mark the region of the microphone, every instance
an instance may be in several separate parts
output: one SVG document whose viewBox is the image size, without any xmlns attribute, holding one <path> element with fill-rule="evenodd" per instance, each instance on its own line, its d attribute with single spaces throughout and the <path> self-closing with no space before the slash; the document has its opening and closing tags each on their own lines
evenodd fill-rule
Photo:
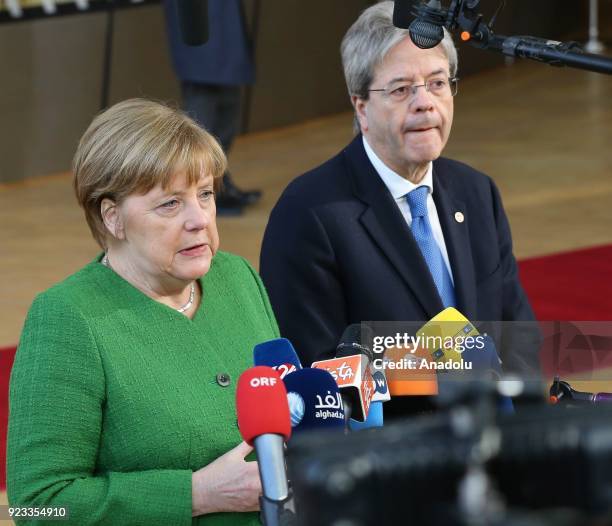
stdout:
<svg viewBox="0 0 612 526">
<path fill-rule="evenodd" d="M 415 0 L 394 0 L 393 16 L 392 20 L 393 26 L 404 29 L 408 29 L 412 18 L 412 8 Z"/>
<path fill-rule="evenodd" d="M 254 356 L 254 366 L 267 366 L 272 368 L 277 371 L 283 380 L 287 375 L 302 369 L 300 361 L 290 341 L 285 338 L 279 338 L 267 341 L 256 345 L 253 352 Z"/>
<path fill-rule="evenodd" d="M 481 347 L 472 347 L 463 351 L 462 356 L 463 362 L 469 365 L 474 373 L 480 376 L 488 375 L 490 379 L 501 380 L 502 376 L 502 362 L 496 350 L 495 344 L 492 338 L 485 334 L 480 336 Z"/>
<path fill-rule="evenodd" d="M 183 42 L 190 46 L 198 46 L 207 42 L 209 37 L 208 16 L 208 0 L 176 0 L 176 5 L 180 30 Z"/>
<path fill-rule="evenodd" d="M 612 393 L 600 392 L 596 393 L 576 391 L 568 382 L 560 380 L 559 376 L 556 376 L 550 388 L 549 395 L 549 399 L 551 404 L 563 403 L 569 405 L 599 404 L 603 403 L 606 404 L 612 402 Z"/>
<path fill-rule="evenodd" d="M 377 359 L 375 363 L 378 367 L 381 361 L 387 373 L 389 388 L 392 397 L 401 396 L 426 396 L 439 394 L 438 375 L 436 366 L 448 362 L 458 364 L 462 364 L 462 354 L 456 350 L 454 342 L 458 336 L 473 338 L 479 334 L 468 319 L 455 309 L 450 307 L 439 313 L 417 330 L 415 336 L 404 335 L 403 344 L 397 339 L 394 346 L 386 349 L 384 360 Z M 449 342 L 453 345 L 442 345 Z"/>
<path fill-rule="evenodd" d="M 477 47 L 503 53 L 504 55 L 530 59 L 560 67 L 568 66 L 612 75 L 612 60 L 608 57 L 587 53 L 575 42 L 564 43 L 528 36 L 510 36 L 496 35 L 492 28 L 504 4 L 500 5 L 490 21 L 486 23 L 478 10 L 479 0 L 453 0 L 449 9 L 442 8 L 440 0 L 423 1 L 410 8 L 410 0 L 395 0 L 393 15 L 393 24 L 400 28 L 407 28 L 412 42 L 421 49 L 430 49 L 439 44 L 444 38 L 444 28 L 455 33 L 459 32 L 461 40 Z"/>
<path fill-rule="evenodd" d="M 443 9 L 440 0 L 430 0 L 426 3 L 419 3 L 410 8 L 411 2 L 404 0 L 395 1 L 393 16 L 393 23 L 396 27 L 407 28 L 411 39 L 414 44 L 421 49 L 429 49 L 438 45 L 444 38 L 444 28 L 447 16 L 447 10 Z M 408 22 L 413 17 L 415 18 L 409 23 Z"/>
<path fill-rule="evenodd" d="M 386 350 L 383 366 L 387 369 L 389 387 L 392 397 L 405 396 L 439 395 L 439 403 L 456 398 L 470 385 L 466 381 L 482 378 L 500 380 L 502 376 L 501 362 L 492 338 L 485 334 L 480 334 L 471 321 L 455 308 L 449 307 L 439 313 L 421 327 L 414 336 L 404 335 L 404 345 L 400 346 L 399 333 L 396 342 L 396 346 Z M 498 406 L 501 412 L 509 412 L 513 410 L 511 399 L 500 395 Z"/>
<path fill-rule="evenodd" d="M 363 323 L 356 323 L 348 326 L 343 333 L 339 344 L 337 347 L 336 358 L 358 354 L 362 354 L 366 356 L 370 363 L 370 369 L 374 383 L 375 391 L 372 399 L 372 403 L 389 401 L 391 397 L 384 371 L 375 367 L 375 354 L 372 350 L 372 344 L 374 337 L 374 333 L 370 326 Z"/>
<path fill-rule="evenodd" d="M 236 404 L 239 430 L 244 440 L 255 448 L 263 493 L 260 499 L 260 505 L 265 525 L 274 526 L 281 524 L 281 518 L 285 512 L 283 508 L 291 498 L 287 479 L 284 455 L 284 443 L 292 435 L 286 389 L 278 373 L 269 367 L 259 366 L 246 370 L 238 380 L 236 395 Z"/>
<path fill-rule="evenodd" d="M 372 329 L 368 325 L 357 323 L 349 325 L 344 331 L 336 350 L 336 358 L 351 356 L 358 354 L 364 354 L 371 362 L 373 359 L 373 354 L 371 350 L 371 344 L 373 337 Z"/>
<path fill-rule="evenodd" d="M 345 421 L 344 407 L 338 386 L 331 374 L 321 369 L 304 368 L 286 376 L 283 380 L 286 388 L 292 427 L 294 435 L 303 431 L 323 429 L 344 429 Z"/>
<path fill-rule="evenodd" d="M 417 331 L 417 337 L 425 349 L 430 364 L 438 364 L 442 373 L 437 375 L 438 385 L 438 402 L 444 404 L 446 399 L 451 401 L 467 393 L 472 385 L 464 380 L 491 380 L 498 381 L 502 379 L 502 362 L 498 354 L 493 339 L 486 334 L 481 334 L 470 320 L 455 308 L 449 307 L 442 311 Z M 502 413 L 512 413 L 514 409 L 511 398 L 503 395 L 498 395 L 497 409 Z"/>
<path fill-rule="evenodd" d="M 375 391 L 374 384 L 370 370 L 370 363 L 366 355 L 359 354 L 351 356 L 313 362 L 310 367 L 317 369 L 323 369 L 329 372 L 336 382 L 340 389 L 344 406 L 346 419 L 351 418 L 361 421 L 365 421 L 368 415 L 371 401 Z"/>
<path fill-rule="evenodd" d="M 359 421 L 352 418 L 349 422 L 349 427 L 353 431 L 383 426 L 383 411 L 381 402 L 389 401 L 391 397 L 384 372 L 375 368 L 374 363 L 374 353 L 372 350 L 372 346 L 374 335 L 373 331 L 369 325 L 362 323 L 350 324 L 344 331 L 337 347 L 336 358 L 359 354 L 361 354 L 367 357 L 370 362 L 370 370 L 375 391 L 370 406 L 367 417 L 364 421 Z"/>
</svg>

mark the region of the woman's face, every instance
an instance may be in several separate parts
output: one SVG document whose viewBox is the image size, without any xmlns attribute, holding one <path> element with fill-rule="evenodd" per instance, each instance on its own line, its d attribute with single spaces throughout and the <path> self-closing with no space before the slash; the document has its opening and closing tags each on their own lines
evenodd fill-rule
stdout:
<svg viewBox="0 0 612 526">
<path fill-rule="evenodd" d="M 185 173 L 178 172 L 169 188 L 164 191 L 159 185 L 143 195 L 130 195 L 117 208 L 117 225 L 115 229 L 115 237 L 121 241 L 120 255 L 133 271 L 140 273 L 139 279 L 145 280 L 150 283 L 171 284 L 178 282 L 189 282 L 202 276 L 208 272 L 213 257 L 220 245 L 216 223 L 216 210 L 213 187 L 213 176 L 204 174 L 195 185 L 188 185 Z"/>
</svg>

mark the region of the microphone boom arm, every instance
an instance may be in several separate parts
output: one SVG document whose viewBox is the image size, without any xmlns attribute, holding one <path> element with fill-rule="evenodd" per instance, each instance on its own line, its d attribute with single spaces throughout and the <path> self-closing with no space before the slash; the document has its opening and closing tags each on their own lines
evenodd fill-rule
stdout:
<svg viewBox="0 0 612 526">
<path fill-rule="evenodd" d="M 579 44 L 573 42 L 565 43 L 528 36 L 504 36 L 494 34 L 490 26 L 485 23 L 481 14 L 476 11 L 480 0 L 453 0 L 447 12 L 445 27 L 452 32 L 458 29 L 462 31 L 462 40 L 466 40 L 473 46 L 503 53 L 508 56 L 531 59 L 559 67 L 567 66 L 605 74 L 612 74 L 612 58 L 597 55 L 584 52 Z"/>
</svg>

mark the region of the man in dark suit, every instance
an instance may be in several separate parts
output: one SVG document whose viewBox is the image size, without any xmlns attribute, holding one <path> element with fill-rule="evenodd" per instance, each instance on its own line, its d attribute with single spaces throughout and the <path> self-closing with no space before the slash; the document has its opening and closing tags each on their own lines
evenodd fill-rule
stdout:
<svg viewBox="0 0 612 526">
<path fill-rule="evenodd" d="M 209 39 L 205 44 L 194 46 L 185 44 L 180 28 L 177 3 L 184 0 L 164 0 L 167 31 L 173 66 L 180 81 L 183 109 L 203 127 L 218 139 L 227 155 L 238 131 L 241 106 L 242 86 L 254 84 L 255 72 L 250 43 L 247 36 L 245 20 L 241 0 L 210 0 L 207 5 Z M 262 194 L 259 190 L 242 191 L 234 183 L 228 171 L 224 175 L 217 201 L 217 213 L 221 215 L 239 215 L 243 207 L 257 202 Z"/>
<path fill-rule="evenodd" d="M 392 26 L 393 2 L 384 2 L 368 8 L 346 34 L 341 47 L 345 75 L 360 132 L 346 148 L 329 161 L 291 182 L 272 211 L 263 241 L 260 272 L 269 294 L 282 334 L 291 340 L 305 363 L 331 357 L 343 330 L 351 323 L 371 320 L 407 321 L 428 320 L 448 306 L 454 306 L 471 320 L 534 320 L 533 314 L 517 276 L 509 225 L 496 186 L 490 178 L 462 163 L 439 157 L 449 137 L 453 116 L 453 97 L 456 92 L 457 53 L 448 33 L 439 46 L 425 51 L 414 46 L 407 31 Z M 506 369 L 525 370 L 534 364 L 533 356 L 513 351 L 503 358 Z"/>
</svg>

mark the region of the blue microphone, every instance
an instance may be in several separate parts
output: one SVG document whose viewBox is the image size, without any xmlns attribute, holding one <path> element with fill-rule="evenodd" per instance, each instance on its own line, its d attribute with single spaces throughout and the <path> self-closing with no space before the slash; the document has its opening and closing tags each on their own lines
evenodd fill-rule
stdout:
<svg viewBox="0 0 612 526">
<path fill-rule="evenodd" d="M 302 369 L 302 366 L 296 353 L 290 341 L 285 338 L 279 338 L 267 341 L 259 344 L 254 347 L 254 366 L 267 366 L 276 370 L 282 379 L 289 374 Z"/>
<path fill-rule="evenodd" d="M 339 389 L 336 382 L 330 373 L 322 369 L 304 368 L 289 374 L 283 379 L 287 392 L 293 434 L 309 430 L 336 429 L 340 431 L 344 430 L 345 424 L 344 408 Z"/>
<path fill-rule="evenodd" d="M 501 360 L 498 355 L 494 341 L 489 335 L 480 335 L 479 337 L 484 344 L 480 347 L 472 346 L 464 350 L 461 355 L 464 362 L 472 363 L 472 370 L 480 374 L 489 373 L 494 379 L 500 379 L 502 375 Z"/>
<path fill-rule="evenodd" d="M 383 427 L 384 423 L 382 402 L 372 402 L 369 411 L 368 415 L 365 421 L 358 421 L 354 419 L 349 419 L 349 427 L 351 431 L 356 431 L 378 427 Z"/>
<path fill-rule="evenodd" d="M 363 421 L 358 420 L 351 418 L 348 424 L 350 431 L 356 431 L 377 427 L 383 427 L 383 411 L 382 402 L 390 400 L 390 395 L 386 379 L 384 372 L 375 370 L 370 363 L 374 384 L 375 390 L 369 410 L 367 418 Z M 349 325 L 344 331 L 339 344 L 337 347 L 336 357 L 347 356 L 355 354 L 362 354 L 368 357 L 371 363 L 374 359 L 374 355 L 371 350 L 374 334 L 370 326 L 364 323 L 357 323 Z"/>
<path fill-rule="evenodd" d="M 500 380 L 503 374 L 502 367 L 502 362 L 496 350 L 495 342 L 489 335 L 480 335 L 483 344 L 480 348 L 473 346 L 464 350 L 462 354 L 463 361 L 472 364 L 472 371 L 478 376 L 486 376 L 496 380 Z M 498 409 L 501 414 L 510 414 L 514 413 L 514 406 L 511 398 L 506 396 L 500 395 L 498 399 Z"/>
</svg>

